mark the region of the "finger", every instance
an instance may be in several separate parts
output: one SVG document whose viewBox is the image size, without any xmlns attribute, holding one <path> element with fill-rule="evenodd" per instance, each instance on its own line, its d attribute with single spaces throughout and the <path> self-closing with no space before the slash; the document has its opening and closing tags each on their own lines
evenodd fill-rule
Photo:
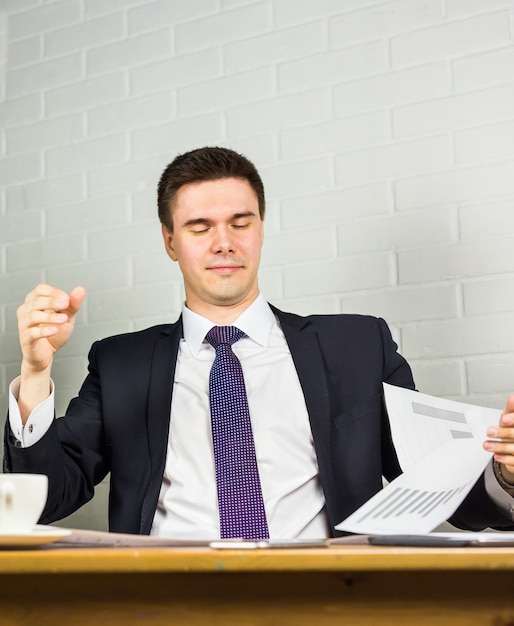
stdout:
<svg viewBox="0 0 514 626">
<path fill-rule="evenodd" d="M 24 303 L 21 308 L 23 310 L 39 309 L 40 310 L 50 309 L 55 310 L 65 310 L 69 305 L 69 297 L 67 293 L 50 285 L 40 284 L 31 292 L 27 296 Z"/>
<path fill-rule="evenodd" d="M 86 295 L 86 289 L 81 286 L 76 286 L 69 294 L 69 306 L 68 311 L 73 315 L 75 315 L 81 307 Z"/>
<path fill-rule="evenodd" d="M 43 311 L 30 311 L 25 318 L 25 324 L 27 328 L 43 325 L 58 325 L 66 323 L 70 317 L 65 313 L 61 313 L 50 310 Z"/>
<path fill-rule="evenodd" d="M 514 394 L 507 399 L 506 406 L 502 414 L 501 423 L 503 423 L 505 417 L 507 420 L 510 424 L 514 424 Z"/>
</svg>

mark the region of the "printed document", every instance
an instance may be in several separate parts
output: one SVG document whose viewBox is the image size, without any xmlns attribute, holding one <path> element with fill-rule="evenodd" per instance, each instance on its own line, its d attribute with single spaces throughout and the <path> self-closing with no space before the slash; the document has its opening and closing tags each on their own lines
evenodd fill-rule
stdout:
<svg viewBox="0 0 514 626">
<path fill-rule="evenodd" d="M 394 443 L 403 473 L 351 515 L 335 527 L 339 530 L 364 534 L 417 534 L 428 533 L 450 517 L 470 490 L 493 456 L 482 447 L 487 427 L 499 423 L 501 411 L 438 398 L 384 383 L 385 399 Z"/>
</svg>

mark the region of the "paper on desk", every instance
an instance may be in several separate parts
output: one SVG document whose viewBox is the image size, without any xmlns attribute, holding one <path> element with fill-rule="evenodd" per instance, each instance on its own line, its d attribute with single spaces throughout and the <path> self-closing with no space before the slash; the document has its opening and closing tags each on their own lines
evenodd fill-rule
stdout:
<svg viewBox="0 0 514 626">
<path fill-rule="evenodd" d="M 465 497 L 484 469 L 491 457 L 482 447 L 487 426 L 498 423 L 501 411 L 438 398 L 405 389 L 384 384 L 385 398 L 393 439 L 403 473 L 335 528 L 348 532 L 370 534 L 427 533 L 449 518 Z"/>
<path fill-rule="evenodd" d="M 78 529 L 70 529 L 71 533 L 48 546 L 52 548 L 66 547 L 70 548 L 81 547 L 105 547 L 109 548 L 120 547 L 197 547 L 208 546 L 210 540 L 180 539 L 132 534 L 116 533 Z"/>
</svg>

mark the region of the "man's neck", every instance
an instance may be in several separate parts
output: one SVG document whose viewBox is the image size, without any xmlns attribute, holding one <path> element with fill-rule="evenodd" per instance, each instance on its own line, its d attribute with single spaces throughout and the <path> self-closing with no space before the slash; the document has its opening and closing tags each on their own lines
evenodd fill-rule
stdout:
<svg viewBox="0 0 514 626">
<path fill-rule="evenodd" d="M 212 305 L 208 303 L 204 303 L 200 306 L 190 306 L 189 302 L 186 300 L 186 307 L 201 316 L 208 319 L 217 325 L 224 326 L 231 325 L 256 299 L 259 295 L 259 291 L 250 298 L 249 298 L 235 304 L 230 304 L 225 306 L 221 305 Z"/>
</svg>

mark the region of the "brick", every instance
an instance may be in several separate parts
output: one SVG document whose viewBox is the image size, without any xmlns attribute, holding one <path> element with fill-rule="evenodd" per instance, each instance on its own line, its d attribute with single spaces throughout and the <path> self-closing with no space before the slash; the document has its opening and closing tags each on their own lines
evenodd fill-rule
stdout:
<svg viewBox="0 0 514 626">
<path fill-rule="evenodd" d="M 338 224 L 342 220 L 386 213 L 392 211 L 392 199 L 385 184 L 379 183 L 349 189 L 339 189 L 334 191 L 317 193 L 313 195 L 303 194 L 297 197 L 282 199 L 281 204 L 281 219 L 284 229 L 295 228 L 307 228 L 316 226 L 323 223 L 331 223 Z"/>
<path fill-rule="evenodd" d="M 328 228 L 321 229 L 319 228 L 314 230 L 285 232 L 274 235 L 268 235 L 265 239 L 262 257 L 262 266 L 290 266 L 296 263 L 321 260 L 336 257 L 336 244 L 332 229 Z"/>
<path fill-rule="evenodd" d="M 156 223 L 140 225 L 136 228 L 129 226 L 87 233 L 87 255 L 89 260 L 102 260 L 120 257 L 125 258 L 129 255 L 144 254 L 151 250 L 163 248 L 160 226 Z"/>
<path fill-rule="evenodd" d="M 165 24 L 175 25 L 182 22 L 201 18 L 219 11 L 219 4 L 218 0 L 188 0 L 188 2 L 171 3 L 167 0 L 157 0 L 159 1 L 147 2 L 140 6 L 127 10 L 127 16 L 129 33 L 138 33 L 144 31 L 159 29 Z"/>
<path fill-rule="evenodd" d="M 29 211 L 19 210 L 5 215 L 0 215 L 0 243 L 5 244 L 27 240 L 38 239 L 42 237 L 43 233 L 43 216 L 41 211 Z"/>
<path fill-rule="evenodd" d="M 44 38 L 45 44 L 45 55 L 50 56 L 63 55 L 72 52 L 86 50 L 93 46 L 97 46 L 122 38 L 124 34 L 123 13 L 117 13 L 96 19 L 86 20 L 78 24 L 46 34 Z"/>
<path fill-rule="evenodd" d="M 221 114 L 213 113 L 179 120 L 163 125 L 155 126 L 134 131 L 132 139 L 132 155 L 137 158 L 144 157 L 154 154 L 166 155 L 166 160 L 170 162 L 175 155 L 189 149 L 195 148 L 201 145 L 208 145 L 217 142 L 223 135 L 223 120 Z"/>
<path fill-rule="evenodd" d="M 512 7 L 512 0 L 446 0 L 446 14 L 448 18 L 465 17 L 474 13 L 483 13 L 490 12 L 495 9 L 505 7 Z"/>
<path fill-rule="evenodd" d="M 241 41 L 231 42 L 223 46 L 223 61 L 225 72 L 238 72 L 260 66 L 272 67 L 274 64 L 321 52 L 327 45 L 324 22 L 318 21 L 283 30 L 275 30 L 266 34 L 249 38 Z"/>
<path fill-rule="evenodd" d="M 504 236 L 512 230 L 513 210 L 513 200 L 509 200 L 502 202 L 493 202 L 468 205 L 459 208 L 459 225 L 460 237 L 462 240 L 471 239 L 480 239 L 500 237 Z"/>
<path fill-rule="evenodd" d="M 16 363 L 14 368 L 15 372 L 14 376 L 10 377 L 8 373 L 11 368 L 6 368 L 8 383 L 13 380 L 15 376 L 19 375 L 20 352 L 20 348 L 18 339 L 18 335 L 14 328 L 12 328 L 0 337 L 0 352 L 3 358 L 3 362 L 7 364 L 12 363 Z M 6 401 L 5 406 L 6 413 L 8 405 Z"/>
<path fill-rule="evenodd" d="M 448 243 L 455 239 L 456 234 L 455 221 L 451 212 L 447 209 L 419 211 L 405 215 L 399 214 L 380 217 L 376 216 L 364 219 L 346 221 L 337 227 L 339 255 L 354 254 L 365 252 L 385 251 L 391 248 L 398 250 L 414 248 Z"/>
<path fill-rule="evenodd" d="M 284 297 L 291 298 L 301 298 L 309 296 L 329 295 L 367 289 L 388 287 L 393 284 L 392 256 L 386 254 L 379 254 L 375 255 L 361 255 L 357 257 L 347 257 L 343 259 L 339 259 L 289 267 L 283 268 Z"/>
<path fill-rule="evenodd" d="M 333 119 L 328 122 L 286 128 L 280 132 L 280 153 L 283 158 L 298 158 L 331 152 L 336 153 L 340 151 L 343 146 L 345 150 L 357 149 L 384 142 L 391 137 L 390 121 L 389 116 L 385 111 L 363 115 Z"/>
<path fill-rule="evenodd" d="M 39 0 L 2 0 L 2 10 L 8 13 L 17 12 L 37 6 L 39 4 Z"/>
<path fill-rule="evenodd" d="M 85 195 L 85 189 L 84 180 L 82 175 L 74 175 L 53 179 L 48 178 L 42 181 L 32 183 L 28 183 L 7 189 L 7 204 L 13 212 L 19 211 L 23 209 L 39 209 L 47 206 L 51 206 L 73 202 L 84 199 Z"/>
<path fill-rule="evenodd" d="M 514 292 L 514 278 L 510 276 L 503 278 L 499 278 L 495 277 L 482 280 L 464 283 L 463 287 L 464 311 L 466 315 L 494 314 L 500 312 L 508 312 L 513 310 L 514 306 L 514 301 L 512 295 Z M 513 390 L 514 388 L 514 377 L 513 379 Z M 514 261 L 512 264 L 514 271 Z"/>
<path fill-rule="evenodd" d="M 431 99 L 449 94 L 449 88 L 446 63 L 441 62 L 404 70 L 390 71 L 379 76 L 337 84 L 333 87 L 334 109 L 335 114 L 350 114 L 354 112 L 360 112 L 370 109 L 378 109 Z"/>
<path fill-rule="evenodd" d="M 361 9 L 366 6 L 376 5 L 376 0 L 319 0 L 314 3 L 309 0 L 274 0 L 274 16 L 277 27 L 282 27 L 290 25 L 319 19 L 333 15 L 337 15 L 346 11 Z"/>
<path fill-rule="evenodd" d="M 439 3 L 428 3 L 423 0 L 395 0 L 348 13 L 329 18 L 330 40 L 333 47 L 342 44 L 346 46 L 354 43 L 367 40 L 375 40 L 401 32 L 413 30 L 428 25 L 440 23 L 442 19 L 442 11 Z"/>
<path fill-rule="evenodd" d="M 478 128 L 467 129 L 455 132 L 454 136 L 456 163 L 465 163 L 490 160 L 495 159 L 514 158 L 514 120 Z"/>
<path fill-rule="evenodd" d="M 80 55 L 74 55 L 42 62 L 8 72 L 6 82 L 6 90 L 9 98 L 16 97 L 24 94 L 47 89 L 75 81 L 82 76 L 82 63 Z"/>
<path fill-rule="evenodd" d="M 269 199 L 276 198 L 282 198 L 303 193 L 312 193 L 316 191 L 322 191 L 328 188 L 332 185 L 332 177 L 330 165 L 330 160 L 326 158 L 320 158 L 303 161 L 291 163 L 279 164 L 270 167 L 261 167 L 260 171 Z"/>
<path fill-rule="evenodd" d="M 42 150 L 52 146 L 67 144 L 83 138 L 85 134 L 85 126 L 82 114 L 72 114 L 72 115 L 46 120 L 33 124 L 15 127 L 6 129 L 5 133 L 8 152 L 12 154 L 37 150 Z"/>
<path fill-rule="evenodd" d="M 168 92 L 137 98 L 131 98 L 120 102 L 104 105 L 87 112 L 87 120 L 88 134 L 92 136 L 97 135 L 148 127 L 150 119 L 152 124 L 157 124 L 171 119 L 176 113 L 172 95 Z"/>
<path fill-rule="evenodd" d="M 498 355 L 498 356 L 469 360 L 465 361 L 469 387 L 476 393 L 494 393 L 501 392 L 506 394 L 511 394 L 514 389 L 514 355 Z"/>
<path fill-rule="evenodd" d="M 389 323 L 394 324 L 416 320 L 452 318 L 457 317 L 460 312 L 460 302 L 458 286 L 454 284 L 439 284 L 435 285 L 423 285 L 405 288 L 392 288 L 376 292 L 342 295 L 342 312 L 347 313 L 367 314 L 385 318 Z"/>
<path fill-rule="evenodd" d="M 57 381 L 60 389 L 65 388 L 74 389 L 76 393 L 87 373 L 86 363 L 84 356 L 78 357 L 66 357 L 62 354 L 59 354 L 60 358 L 53 364 L 52 371 L 52 377 Z"/>
<path fill-rule="evenodd" d="M 181 54 L 195 50 L 202 49 L 225 44 L 230 41 L 244 39 L 261 34 L 272 29 L 272 21 L 271 8 L 268 3 L 258 2 L 243 7 L 175 25 L 176 47 L 177 53 Z"/>
<path fill-rule="evenodd" d="M 172 36 L 171 29 L 167 28 L 162 30 L 117 42 L 93 48 L 86 52 L 86 66 L 88 75 L 107 72 L 127 67 L 133 67 L 139 65 L 144 65 L 153 60 L 166 58 L 172 55 Z"/>
<path fill-rule="evenodd" d="M 511 174 L 514 170 L 514 161 L 510 162 L 487 164 L 476 167 L 444 171 L 440 173 L 400 180 L 395 183 L 395 191 L 396 205 L 398 209 L 425 207 L 443 203 L 479 201 L 508 194 L 514 195 L 514 178 Z"/>
<path fill-rule="evenodd" d="M 143 190 L 156 187 L 160 175 L 165 166 L 163 158 L 145 159 L 133 160 L 118 165 L 106 166 L 88 171 L 87 176 L 87 181 L 88 195 L 94 198 L 100 196 L 109 196 Z"/>
<path fill-rule="evenodd" d="M 418 64 L 455 55 L 459 55 L 484 49 L 510 41 L 509 18 L 506 10 L 494 13 L 482 15 L 463 20 L 409 32 L 394 37 L 390 40 L 391 60 L 393 67 Z"/>
<path fill-rule="evenodd" d="M 38 36 L 15 42 L 11 42 L 8 47 L 8 62 L 10 68 L 15 68 L 41 61 L 42 57 L 42 38 Z"/>
<path fill-rule="evenodd" d="M 514 272 L 513 237 L 496 240 L 476 241 L 463 242 L 455 245 L 445 245 L 429 248 L 401 251 L 398 254 L 399 279 L 401 284 L 418 283 L 427 281 L 457 279 L 468 277 L 481 276 Z"/>
<path fill-rule="evenodd" d="M 260 68 L 249 72 L 218 78 L 210 81 L 200 82 L 193 85 L 182 87 L 177 90 L 178 115 L 192 115 L 208 112 L 214 110 L 224 109 L 271 96 L 274 90 L 274 77 L 270 68 Z"/>
<path fill-rule="evenodd" d="M 46 104 L 46 111 L 48 115 L 57 115 L 74 111 L 83 111 L 93 107 L 126 98 L 128 90 L 124 74 L 119 72 L 87 80 L 83 80 L 72 85 L 49 90 L 46 94 L 45 98 Z"/>
<path fill-rule="evenodd" d="M 41 94 L 30 94 L 16 98 L 11 98 L 0 103 L 0 116 L 6 128 L 20 124 L 27 123 L 41 119 L 43 114 L 43 100 Z"/>
<path fill-rule="evenodd" d="M 322 89 L 306 91 L 301 94 L 283 96 L 247 105 L 240 106 L 226 111 L 225 115 L 227 122 L 227 132 L 230 138 L 274 131 L 297 124 L 322 121 L 326 118 L 328 111 L 327 93 Z"/>
<path fill-rule="evenodd" d="M 126 10 L 132 6 L 141 4 L 141 0 L 85 0 L 85 13 L 86 17 L 92 17 L 112 12 L 121 11 Z"/>
<path fill-rule="evenodd" d="M 58 237 L 47 238 L 26 243 L 25 242 L 6 247 L 7 268 L 9 272 L 14 271 L 22 271 L 42 267 L 50 267 L 54 265 L 60 266 L 80 261 L 84 259 L 84 248 L 83 241 L 79 238 L 73 238 L 67 235 Z"/>
<path fill-rule="evenodd" d="M 452 152 L 450 143 L 448 138 L 444 136 L 434 136 L 426 139 L 388 144 L 368 149 L 349 152 L 336 156 L 336 181 L 340 184 L 356 185 L 368 181 L 395 178 L 433 170 L 438 170 L 450 165 L 452 160 Z"/>
<path fill-rule="evenodd" d="M 424 393 L 440 397 L 458 396 L 463 395 L 466 387 L 466 378 L 463 364 L 459 361 L 455 360 L 446 361 L 442 360 L 432 360 L 428 361 L 420 360 L 410 360 L 409 363 L 412 369 L 417 389 Z"/>
<path fill-rule="evenodd" d="M 456 59 L 451 62 L 451 66 L 453 82 L 457 90 L 467 90 L 484 85 L 495 83 L 509 83 L 512 79 L 512 69 L 514 66 L 514 47 L 508 44 L 508 47 L 487 51 L 477 54 Z"/>
<path fill-rule="evenodd" d="M 81 16 L 81 4 L 80 0 L 64 0 L 60 2 L 55 2 L 39 7 L 35 7 L 28 11 L 10 16 L 9 23 L 9 35 L 13 40 L 27 37 L 56 29 L 79 21 Z"/>
<path fill-rule="evenodd" d="M 24 301 L 27 294 L 38 284 L 43 280 L 43 272 L 42 268 L 35 268 L 24 271 L 0 274 L 0 292 L 2 295 L 2 305 L 12 304 L 16 309 Z M 13 329 L 16 327 L 15 314 L 13 317 Z"/>
<path fill-rule="evenodd" d="M 177 311 L 180 311 L 182 298 L 178 294 L 173 297 L 173 290 L 169 288 L 164 294 L 163 285 L 159 284 L 135 286 L 129 288 L 92 292 L 89 297 L 88 307 L 89 315 L 89 320 L 93 323 L 126 319 L 127 315 L 131 319 L 147 316 L 150 309 L 154 316 L 161 316 L 161 321 L 175 320 Z"/>
<path fill-rule="evenodd" d="M 128 287 L 130 284 L 130 263 L 128 258 L 112 258 L 107 265 L 104 260 L 82 262 L 72 268 L 68 267 L 57 267 L 49 268 L 46 272 L 46 277 L 49 284 L 56 285 L 63 289 L 69 290 L 75 286 L 75 281 L 79 284 L 83 285 L 87 288 L 90 286 L 96 290 L 107 289 L 116 289 L 124 286 Z M 73 281 L 70 282 L 71 268 L 73 275 Z"/>
<path fill-rule="evenodd" d="M 387 68 L 387 57 L 384 42 L 378 41 L 359 45 L 344 49 L 327 52 L 280 64 L 278 68 L 278 85 L 280 93 L 296 90 L 304 90 L 307 86 L 311 88 L 334 83 L 352 80 L 382 72 Z"/>
<path fill-rule="evenodd" d="M 274 303 L 279 300 L 283 293 L 282 278 L 282 272 L 276 268 L 263 268 L 259 270 L 259 286 L 261 291 L 268 300 Z"/>
<path fill-rule="evenodd" d="M 90 199 L 77 203 L 71 203 L 58 207 L 50 207 L 45 210 L 45 235 L 51 236 L 89 232 L 117 227 L 122 227 L 128 225 L 128 202 L 126 196 L 120 195 L 107 198 L 95 199 Z"/>
<path fill-rule="evenodd" d="M 123 133 L 115 135 L 108 135 L 98 138 L 78 142 L 68 146 L 54 148 L 46 151 L 46 170 L 49 176 L 54 176 L 87 170 L 93 167 L 99 167 L 103 165 L 108 165 L 126 160 L 128 154 L 127 139 Z"/>
<path fill-rule="evenodd" d="M 158 283 L 182 282 L 182 276 L 178 264 L 174 262 L 168 257 L 162 244 L 156 252 L 149 252 L 155 248 L 148 248 L 147 253 L 139 254 L 132 259 L 133 275 L 134 284 L 139 285 Z M 159 230 L 158 226 L 154 224 L 154 229 Z"/>
<path fill-rule="evenodd" d="M 393 133 L 395 137 L 405 137 L 456 129 L 495 121 L 510 118 L 513 112 L 512 102 L 514 101 L 514 83 L 509 85 L 501 86 L 410 105 L 399 107 L 393 111 Z"/>
<path fill-rule="evenodd" d="M 14 185 L 23 182 L 41 178 L 42 172 L 41 156 L 35 152 L 25 154 L 5 157 L 1 160 L 0 177 L 0 185 Z"/>
<path fill-rule="evenodd" d="M 169 60 L 156 62 L 140 67 L 130 69 L 132 94 L 139 95 L 154 91 L 161 91 L 171 84 L 176 88 L 188 84 L 194 84 L 199 81 L 211 79 L 221 74 L 221 54 L 219 50 L 211 49 L 192 54 L 182 55 L 175 55 Z"/>
<path fill-rule="evenodd" d="M 157 220 L 157 192 L 156 187 L 132 193 L 131 221 L 134 223 L 141 222 L 147 222 L 153 219 Z"/>
<path fill-rule="evenodd" d="M 256 136 L 242 138 L 238 138 L 236 145 L 230 140 L 224 139 L 219 142 L 219 145 L 235 149 L 243 154 L 253 162 L 259 168 L 266 164 L 272 164 L 278 161 L 278 152 L 277 143 L 274 136 L 271 134 L 260 134 Z"/>
<path fill-rule="evenodd" d="M 403 354 L 408 358 L 428 358 L 459 357 L 475 355 L 499 354 L 514 351 L 514 335 L 511 331 L 514 323 L 514 316 L 511 314 L 483 317 L 463 318 L 454 320 L 430 321 L 408 325 L 402 329 Z"/>
</svg>

